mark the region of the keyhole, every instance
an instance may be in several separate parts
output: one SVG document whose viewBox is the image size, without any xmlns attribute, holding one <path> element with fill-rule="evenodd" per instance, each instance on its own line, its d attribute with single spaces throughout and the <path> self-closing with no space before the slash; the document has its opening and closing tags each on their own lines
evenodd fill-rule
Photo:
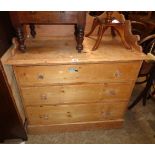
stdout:
<svg viewBox="0 0 155 155">
<path fill-rule="evenodd" d="M 78 72 L 78 69 L 74 68 L 69 68 L 68 71 L 73 73 L 74 72 Z"/>
</svg>

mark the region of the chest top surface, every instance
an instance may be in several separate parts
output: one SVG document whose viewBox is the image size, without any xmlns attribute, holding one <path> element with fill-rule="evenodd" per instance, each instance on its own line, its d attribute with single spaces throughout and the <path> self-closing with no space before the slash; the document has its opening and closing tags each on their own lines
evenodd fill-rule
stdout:
<svg viewBox="0 0 155 155">
<path fill-rule="evenodd" d="M 31 39 L 27 39 L 27 51 L 26 53 L 22 53 L 12 47 L 11 46 L 10 51 L 11 53 L 14 49 L 14 54 L 10 56 L 6 62 L 6 64 L 17 65 L 40 65 L 61 64 L 67 64 L 88 63 L 95 63 L 112 62 L 116 62 L 116 61 L 120 62 L 137 61 L 141 61 L 145 59 L 146 57 L 141 51 L 134 48 L 130 49 L 132 50 L 125 49 L 121 42 L 118 38 L 112 39 L 112 37 L 105 37 L 102 41 L 102 46 L 98 49 L 95 51 L 91 51 L 92 47 L 94 43 L 94 38 L 85 38 L 84 41 L 84 49 L 82 53 L 77 53 L 75 48 L 74 47 L 76 43 L 75 39 L 72 37 L 61 37 L 47 38 L 46 36 L 46 39 L 40 38 L 36 38 L 35 40 Z"/>
</svg>

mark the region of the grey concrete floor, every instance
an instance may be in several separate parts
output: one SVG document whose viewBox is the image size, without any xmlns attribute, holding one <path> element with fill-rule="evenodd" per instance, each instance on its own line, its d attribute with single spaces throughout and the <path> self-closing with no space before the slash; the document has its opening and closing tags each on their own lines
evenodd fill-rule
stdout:
<svg viewBox="0 0 155 155">
<path fill-rule="evenodd" d="M 132 110 L 128 110 L 126 113 L 125 118 L 125 122 L 123 128 L 117 129 L 113 129 L 107 130 L 103 129 L 99 129 L 88 131 L 72 132 L 54 133 L 46 135 L 28 135 L 28 141 L 24 142 L 27 144 L 80 144 L 154 144 L 155 142 L 155 102 L 151 100 L 150 99 L 145 107 L 144 107 L 140 101 Z M 142 87 L 137 85 L 134 89 L 130 102 L 130 104 L 137 95 L 141 89 Z M 7 141 L 6 143 L 19 143 L 16 141 L 12 142 Z"/>
</svg>

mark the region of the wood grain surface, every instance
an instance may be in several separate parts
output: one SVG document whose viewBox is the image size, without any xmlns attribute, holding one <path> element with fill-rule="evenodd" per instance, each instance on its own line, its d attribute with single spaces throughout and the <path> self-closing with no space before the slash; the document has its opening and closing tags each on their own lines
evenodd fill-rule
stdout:
<svg viewBox="0 0 155 155">
<path fill-rule="evenodd" d="M 30 105 L 57 105 L 69 103 L 69 104 L 82 103 L 98 102 L 109 101 L 114 101 L 123 100 L 127 101 L 131 94 L 131 89 L 132 91 L 133 84 L 128 82 L 129 83 L 113 83 L 93 84 L 80 84 L 70 85 L 54 86 L 34 87 L 27 87 L 21 88 L 25 106 Z"/>
<path fill-rule="evenodd" d="M 62 65 L 42 66 L 26 66 L 22 67 L 22 66 L 18 67 L 14 67 L 14 69 L 18 78 L 19 82 L 22 87 L 25 86 L 36 86 L 60 84 L 79 83 L 90 83 L 111 82 L 117 82 L 132 81 L 136 79 L 137 75 L 137 70 L 139 70 L 141 65 L 141 62 L 136 61 L 138 62 L 118 63 L 120 62 L 112 63 L 92 64 Z M 130 75 L 129 73 L 130 70 Z"/>
<path fill-rule="evenodd" d="M 110 103 L 91 103 L 85 104 L 65 105 L 49 106 L 45 106 L 39 107 L 41 106 L 33 107 L 28 107 L 26 108 L 28 116 L 28 123 L 31 125 L 42 125 L 61 124 L 69 123 L 82 122 L 97 121 L 110 120 L 121 119 L 123 118 L 123 114 L 125 110 L 126 106 L 126 103 L 122 102 L 112 102 Z"/>
</svg>

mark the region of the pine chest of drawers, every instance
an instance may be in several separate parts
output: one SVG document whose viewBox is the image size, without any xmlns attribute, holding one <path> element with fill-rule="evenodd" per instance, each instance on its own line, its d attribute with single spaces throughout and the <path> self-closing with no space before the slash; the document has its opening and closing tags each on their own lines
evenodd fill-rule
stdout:
<svg viewBox="0 0 155 155">
<path fill-rule="evenodd" d="M 111 48 L 104 46 L 100 48 L 100 49 L 94 52 L 90 51 L 92 43 L 91 44 L 91 39 L 85 39 L 84 43 L 85 47 L 85 52 L 78 54 L 74 48 L 74 39 L 62 39 L 60 44 L 65 46 L 54 48 L 58 44 L 52 41 L 48 45 L 48 40 L 45 42 L 47 47 L 42 48 L 43 54 L 40 50 L 41 42 L 35 39 L 35 43 L 30 42 L 29 47 L 30 47 L 28 52 L 23 54 L 17 51 L 16 54 L 8 59 L 7 64 L 12 65 L 20 92 L 28 123 L 28 133 L 45 133 L 53 131 L 63 131 L 84 130 L 96 128 L 114 128 L 121 127 L 124 119 L 124 115 L 140 68 L 144 55 L 138 51 L 124 49 L 121 43 L 115 42 Z M 32 48 L 38 44 L 39 44 L 39 48 Z"/>
</svg>

